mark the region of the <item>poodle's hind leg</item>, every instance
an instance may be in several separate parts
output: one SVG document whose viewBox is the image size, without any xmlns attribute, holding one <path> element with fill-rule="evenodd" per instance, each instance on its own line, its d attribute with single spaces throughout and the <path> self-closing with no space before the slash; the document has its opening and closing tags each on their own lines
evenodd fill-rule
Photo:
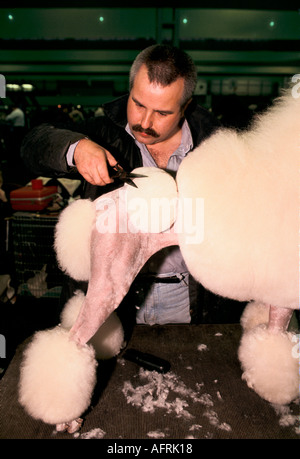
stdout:
<svg viewBox="0 0 300 459">
<path fill-rule="evenodd" d="M 269 312 L 269 316 L 268 329 L 270 332 L 275 333 L 286 332 L 288 328 L 293 312 L 293 309 L 286 308 L 282 308 L 270 306 Z"/>
<path fill-rule="evenodd" d="M 271 403 L 281 405 L 288 404 L 299 397 L 299 356 L 297 349 L 299 338 L 296 334 L 287 331 L 293 310 L 286 308 L 277 308 L 270 306 L 269 311 L 269 319 L 267 323 L 260 324 L 251 329 L 246 329 L 242 337 L 238 353 L 239 358 L 243 370 L 243 374 L 242 378 L 246 381 L 248 386 L 254 390 L 260 396 Z"/>
</svg>

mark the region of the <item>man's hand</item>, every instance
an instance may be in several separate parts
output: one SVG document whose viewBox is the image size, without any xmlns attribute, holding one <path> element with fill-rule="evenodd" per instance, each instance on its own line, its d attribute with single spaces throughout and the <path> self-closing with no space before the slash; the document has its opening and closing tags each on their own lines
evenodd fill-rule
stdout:
<svg viewBox="0 0 300 459">
<path fill-rule="evenodd" d="M 113 168 L 117 163 L 116 159 L 110 154 L 110 152 L 94 142 L 88 139 L 81 139 L 76 147 L 74 154 L 74 159 L 78 172 L 83 176 L 85 180 L 94 185 L 103 186 L 113 182 L 109 175 L 107 167 L 108 162 Z"/>
</svg>

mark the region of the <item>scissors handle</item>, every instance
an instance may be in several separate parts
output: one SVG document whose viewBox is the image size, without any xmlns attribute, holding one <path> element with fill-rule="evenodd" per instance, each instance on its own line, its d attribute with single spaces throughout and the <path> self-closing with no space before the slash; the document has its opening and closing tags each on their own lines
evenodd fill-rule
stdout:
<svg viewBox="0 0 300 459">
<path fill-rule="evenodd" d="M 108 164 L 107 166 L 109 173 L 110 177 L 113 178 L 118 178 L 123 170 L 120 166 L 117 162 L 115 166 L 112 166 Z"/>
<path fill-rule="evenodd" d="M 118 163 L 114 166 L 108 166 L 108 169 L 110 173 L 110 177 L 114 179 L 118 179 L 125 183 L 137 188 L 137 187 L 130 177 L 131 174 L 123 170 L 123 169 Z"/>
</svg>

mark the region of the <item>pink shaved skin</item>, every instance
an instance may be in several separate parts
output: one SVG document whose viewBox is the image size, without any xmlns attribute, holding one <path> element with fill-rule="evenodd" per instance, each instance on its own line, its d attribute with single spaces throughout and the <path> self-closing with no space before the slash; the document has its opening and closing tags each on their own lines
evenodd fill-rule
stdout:
<svg viewBox="0 0 300 459">
<path fill-rule="evenodd" d="M 85 300 L 78 317 L 70 332 L 70 337 L 81 346 L 88 342 L 113 311 L 118 307 L 130 288 L 133 281 L 145 263 L 153 254 L 166 247 L 178 244 L 177 235 L 172 228 L 166 232 L 159 233 L 125 232 L 116 231 L 103 233 L 99 231 L 95 225 L 92 231 L 91 244 L 91 275 Z M 116 206 L 116 228 L 119 227 L 119 220 L 127 221 L 128 216 L 123 207 Z M 117 203 L 118 199 L 116 191 L 109 194 Z"/>
<path fill-rule="evenodd" d="M 278 307 L 270 306 L 269 315 L 269 317 L 268 330 L 273 333 L 283 332 L 287 331 L 293 312 L 293 309 Z"/>
</svg>

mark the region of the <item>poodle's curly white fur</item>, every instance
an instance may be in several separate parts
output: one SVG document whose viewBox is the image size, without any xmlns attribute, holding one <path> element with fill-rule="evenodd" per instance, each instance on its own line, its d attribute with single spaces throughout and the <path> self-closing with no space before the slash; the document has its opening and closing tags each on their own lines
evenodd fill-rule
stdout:
<svg viewBox="0 0 300 459">
<path fill-rule="evenodd" d="M 299 359 L 295 335 L 285 331 L 271 332 L 268 327 L 268 308 L 262 304 L 283 308 L 297 309 L 299 300 L 299 215 L 299 136 L 300 100 L 288 93 L 281 98 L 245 132 L 239 133 L 232 130 L 220 130 L 193 151 L 183 161 L 177 174 L 178 200 L 203 198 L 204 202 L 204 240 L 199 244 L 190 244 L 192 227 L 178 235 L 179 245 L 190 273 L 208 289 L 222 296 L 244 301 L 253 301 L 242 318 L 244 331 L 238 355 L 244 372 L 243 378 L 260 396 L 273 403 L 280 404 L 288 403 L 299 396 Z M 54 424 L 69 422 L 81 415 L 88 407 L 95 382 L 96 363 L 95 352 L 91 342 L 81 347 L 69 338 L 69 328 L 73 325 L 84 298 L 82 293 L 78 292 L 67 305 L 62 315 L 62 325 L 36 334 L 25 352 L 20 381 L 20 402 L 33 417 Z M 61 268 L 76 280 L 90 280 L 90 256 L 92 228 L 96 217 L 95 206 L 90 200 L 78 200 L 63 211 L 56 228 L 55 250 Z M 123 330 L 115 314 L 99 330 L 99 336 L 94 335 L 93 344 L 108 357 L 117 354 L 123 342 Z"/>
<path fill-rule="evenodd" d="M 79 346 L 74 342 L 70 340 L 68 330 L 58 326 L 52 329 L 37 332 L 25 351 L 21 369 L 19 388 L 19 400 L 21 404 L 32 417 L 50 424 L 56 424 L 76 419 L 88 408 L 96 381 L 96 372 L 97 362 L 95 358 L 95 351 L 91 345 Z"/>
</svg>

